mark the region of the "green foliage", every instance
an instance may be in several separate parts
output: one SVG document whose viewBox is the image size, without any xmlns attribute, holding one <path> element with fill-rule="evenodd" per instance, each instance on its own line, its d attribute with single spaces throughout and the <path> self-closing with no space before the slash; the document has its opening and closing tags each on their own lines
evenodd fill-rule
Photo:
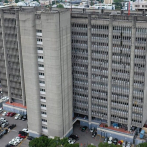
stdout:
<svg viewBox="0 0 147 147">
<path fill-rule="evenodd" d="M 138 147 L 147 147 L 147 142 L 143 143 L 140 144 L 136 146 Z"/>
<path fill-rule="evenodd" d="M 8 0 L 5 0 L 4 3 L 8 3 Z"/>
<path fill-rule="evenodd" d="M 88 145 L 88 147 L 97 147 L 94 145 Z"/>
<path fill-rule="evenodd" d="M 116 145 L 112 144 L 105 143 L 101 142 L 102 143 L 99 143 L 98 147 L 116 147 Z"/>
<path fill-rule="evenodd" d="M 114 3 L 112 4 L 115 4 L 115 9 L 118 10 L 122 9 L 122 3 L 120 3 L 124 1 L 122 0 L 114 0 Z"/>
<path fill-rule="evenodd" d="M 57 147 L 61 146 L 68 147 L 79 147 L 79 144 L 74 144 L 72 145 L 68 143 L 68 138 L 59 139 L 61 138 L 57 137 L 53 138 L 55 139 L 48 138 L 44 136 L 41 136 L 41 137 L 33 139 L 33 140 L 29 142 L 29 147 Z"/>
<path fill-rule="evenodd" d="M 15 0 L 15 3 L 18 3 L 19 1 L 20 0 Z"/>
<path fill-rule="evenodd" d="M 60 4 L 59 5 L 58 3 L 57 8 L 64 8 L 64 6 Z"/>
</svg>

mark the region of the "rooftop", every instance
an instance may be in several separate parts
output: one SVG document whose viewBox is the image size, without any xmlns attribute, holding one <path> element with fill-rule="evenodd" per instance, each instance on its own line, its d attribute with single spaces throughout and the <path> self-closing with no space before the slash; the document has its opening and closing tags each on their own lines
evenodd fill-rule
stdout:
<svg viewBox="0 0 147 147">
<path fill-rule="evenodd" d="M 11 106 L 18 107 L 25 109 L 28 107 L 21 105 L 23 104 L 17 103 L 16 102 L 10 103 L 9 101 L 4 104 L 6 104 Z"/>
<path fill-rule="evenodd" d="M 113 126 L 107 127 L 104 126 L 107 124 L 101 123 L 99 127 L 108 129 L 120 132 L 128 134 L 132 134 L 130 132 L 125 130 L 121 128 L 114 128 Z"/>
</svg>

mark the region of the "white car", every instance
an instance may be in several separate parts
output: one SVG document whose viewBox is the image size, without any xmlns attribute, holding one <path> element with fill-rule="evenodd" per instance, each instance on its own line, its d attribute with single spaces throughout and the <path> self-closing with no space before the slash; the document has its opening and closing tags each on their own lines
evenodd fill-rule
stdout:
<svg viewBox="0 0 147 147">
<path fill-rule="evenodd" d="M 18 137 L 14 138 L 21 141 L 20 142 L 24 139 L 19 137 Z"/>
<path fill-rule="evenodd" d="M 2 116 L 6 116 L 7 112 L 3 112 L 2 115 Z"/>
<path fill-rule="evenodd" d="M 16 114 L 14 118 L 14 119 L 18 119 L 20 115 L 21 114 Z"/>
<path fill-rule="evenodd" d="M 110 137 L 109 136 L 108 144 L 112 144 L 112 139 L 114 138 Z"/>
<path fill-rule="evenodd" d="M 8 143 L 15 146 L 19 145 L 18 144 L 18 142 L 16 141 L 12 141 L 12 140 Z"/>
<path fill-rule="evenodd" d="M 95 129 L 93 126 L 90 130 L 91 133 L 93 133 Z"/>
<path fill-rule="evenodd" d="M 28 129 L 24 128 L 24 129 L 21 130 L 25 132 L 28 133 L 29 133 Z"/>
<path fill-rule="evenodd" d="M 77 141 L 75 140 L 70 138 L 68 141 L 69 144 L 73 144 Z"/>
<path fill-rule="evenodd" d="M 131 147 L 131 143 L 129 141 L 126 146 L 127 147 Z"/>
<path fill-rule="evenodd" d="M 1 121 L 6 119 L 2 117 L 1 116 L 0 121 Z"/>
<path fill-rule="evenodd" d="M 5 96 L 5 97 L 2 98 L 2 101 L 6 101 L 10 99 L 9 98 Z"/>
</svg>

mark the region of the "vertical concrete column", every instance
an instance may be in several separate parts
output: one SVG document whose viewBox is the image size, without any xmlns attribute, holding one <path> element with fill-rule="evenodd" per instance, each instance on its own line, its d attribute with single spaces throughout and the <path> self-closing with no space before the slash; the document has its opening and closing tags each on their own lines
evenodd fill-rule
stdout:
<svg viewBox="0 0 147 147">
<path fill-rule="evenodd" d="M 129 99 L 129 107 L 128 114 L 129 112 L 128 121 L 128 131 L 130 130 L 132 118 L 132 109 L 133 95 L 133 91 L 134 77 L 134 63 L 135 49 L 136 32 L 136 17 L 134 17 L 136 16 L 132 17 L 132 34 L 131 39 L 132 37 L 131 48 L 131 53 L 130 57 L 131 55 L 130 68 L 130 84 Z"/>
<path fill-rule="evenodd" d="M 4 55 L 5 62 L 6 74 L 7 81 L 8 93 L 9 101 L 10 103 L 12 99 L 11 96 L 10 84 L 9 73 L 8 65 L 7 52 L 6 43 L 5 34 L 4 19 L 4 15 L 3 10 L 0 11 L 1 13 L 1 20 L 2 34 L 3 43 Z"/>
<path fill-rule="evenodd" d="M 17 10 L 16 15 L 16 22 L 17 36 L 18 45 L 19 59 L 20 68 L 21 82 L 22 96 L 23 106 L 26 106 L 26 100 L 25 93 L 24 78 L 23 68 L 22 55 L 21 40 L 20 32 L 19 17 L 19 13 Z"/>
<path fill-rule="evenodd" d="M 112 47 L 113 43 L 113 16 L 110 16 L 109 21 L 109 49 L 108 54 L 109 58 L 108 63 L 109 61 L 108 66 L 109 64 L 108 69 L 108 120 L 107 122 L 109 127 L 111 124 L 111 104 L 112 90 L 112 53 L 113 45 Z"/>
<path fill-rule="evenodd" d="M 91 51 L 91 15 L 88 15 L 88 112 L 89 124 L 91 124 L 91 89 L 92 91 L 91 87 L 92 83 L 91 85 L 91 60 L 92 56 Z"/>
</svg>

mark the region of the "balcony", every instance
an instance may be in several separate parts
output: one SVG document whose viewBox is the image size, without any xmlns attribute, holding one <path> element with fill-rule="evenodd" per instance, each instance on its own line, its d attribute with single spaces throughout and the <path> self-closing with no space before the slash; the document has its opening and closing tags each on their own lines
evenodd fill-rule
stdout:
<svg viewBox="0 0 147 147">
<path fill-rule="evenodd" d="M 44 70 L 44 67 L 38 67 L 38 70 Z"/>
<path fill-rule="evenodd" d="M 37 45 L 43 45 L 43 42 L 39 41 L 37 41 Z"/>
<path fill-rule="evenodd" d="M 36 35 L 40 37 L 42 37 L 42 33 L 37 32 Z"/>
</svg>

